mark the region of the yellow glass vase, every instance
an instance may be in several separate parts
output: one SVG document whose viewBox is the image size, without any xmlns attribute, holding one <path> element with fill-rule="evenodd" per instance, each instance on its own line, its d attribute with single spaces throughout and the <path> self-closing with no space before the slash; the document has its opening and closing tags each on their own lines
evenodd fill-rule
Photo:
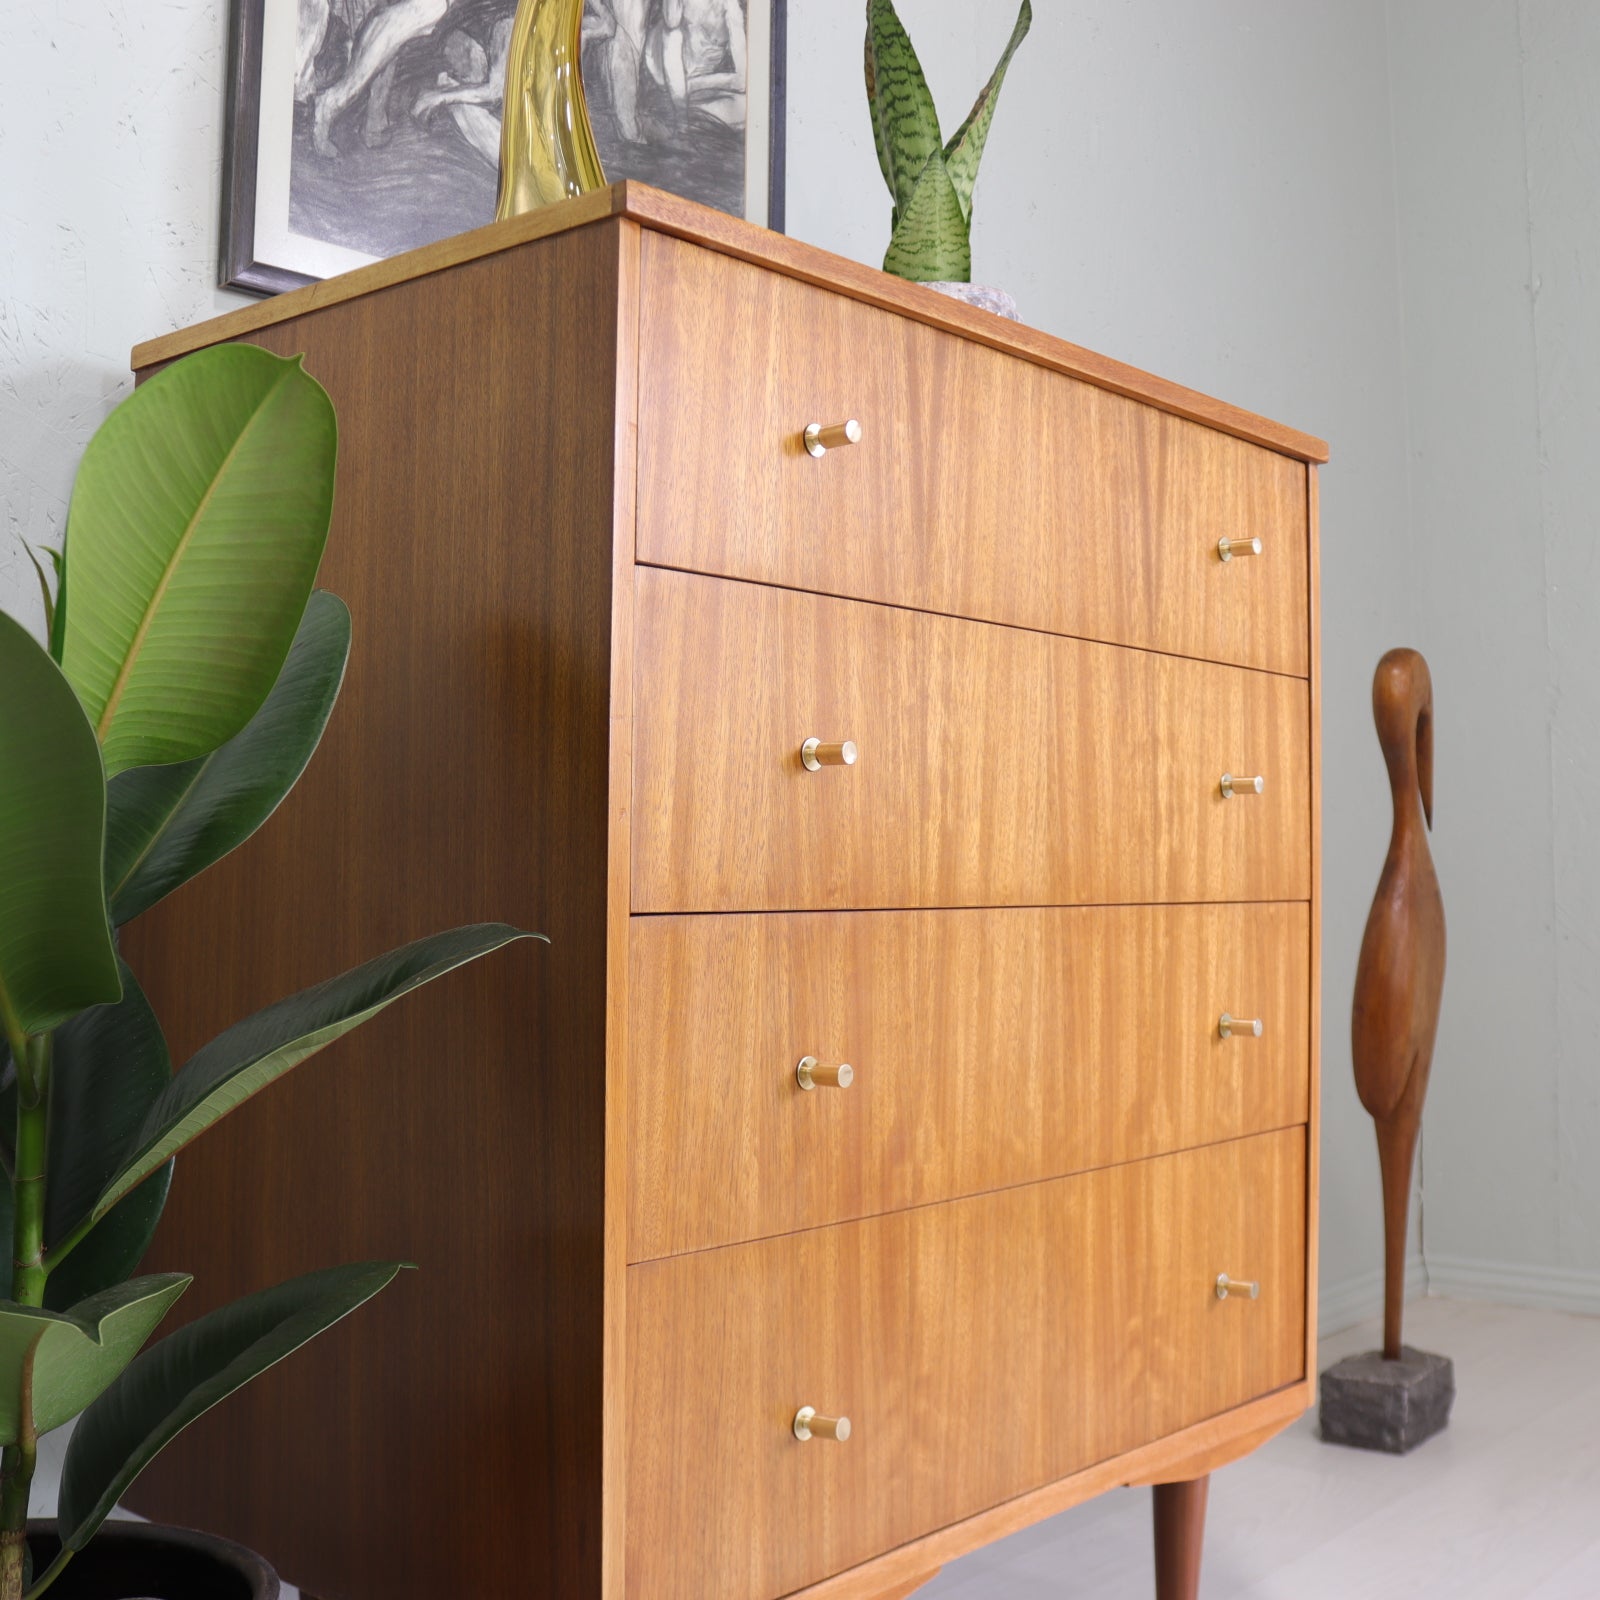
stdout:
<svg viewBox="0 0 1600 1600">
<path fill-rule="evenodd" d="M 502 122 L 500 191 L 496 217 L 498 221 L 604 187 L 606 180 L 588 115 L 581 75 L 581 40 L 584 0 L 520 0 L 510 40 Z"/>
</svg>

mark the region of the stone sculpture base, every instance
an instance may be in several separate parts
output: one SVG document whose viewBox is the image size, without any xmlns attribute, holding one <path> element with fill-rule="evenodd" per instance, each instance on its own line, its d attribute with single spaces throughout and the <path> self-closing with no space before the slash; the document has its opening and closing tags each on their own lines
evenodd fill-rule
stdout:
<svg viewBox="0 0 1600 1600">
<path fill-rule="evenodd" d="M 1404 1347 L 1400 1361 L 1385 1361 L 1379 1350 L 1347 1358 L 1322 1373 L 1320 1381 L 1320 1419 L 1324 1441 L 1404 1455 L 1446 1427 L 1455 1394 L 1453 1365 L 1449 1358 Z"/>
</svg>

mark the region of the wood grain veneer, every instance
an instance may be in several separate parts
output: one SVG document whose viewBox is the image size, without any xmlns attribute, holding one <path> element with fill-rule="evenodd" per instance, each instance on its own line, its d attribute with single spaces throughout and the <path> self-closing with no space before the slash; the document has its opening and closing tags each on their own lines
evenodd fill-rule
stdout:
<svg viewBox="0 0 1600 1600">
<path fill-rule="evenodd" d="M 637 912 L 1302 899 L 1310 892 L 1308 695 L 1305 681 L 936 616 L 642 567 L 636 573 L 636 695 L 650 694 L 635 723 L 633 908 Z M 855 741 L 857 765 L 806 772 L 799 751 L 807 736 Z M 1265 793 L 1225 800 L 1218 785 L 1223 772 L 1265 774 Z"/>
<path fill-rule="evenodd" d="M 1099 386 L 1305 461 L 1326 461 L 1328 452 L 1322 440 L 1026 326 L 965 305 L 928 289 L 631 180 L 601 191 L 462 234 L 144 342 L 133 350 L 131 364 L 139 372 L 198 348 L 255 333 L 323 309 L 614 218 L 629 218 L 650 232 L 670 235 L 804 282 L 823 285 L 860 300 L 1014 354 L 1027 361 L 1084 378 Z"/>
<path fill-rule="evenodd" d="M 874 1560 L 795 1592 L 794 1600 L 883 1600 L 891 1585 L 918 1579 L 933 1568 L 1113 1489 L 1164 1482 L 1175 1469 L 1188 1476 L 1191 1462 L 1206 1463 L 1196 1471 L 1212 1471 L 1250 1452 L 1298 1419 L 1314 1401 L 1313 1384 L 1303 1380 L 1149 1445 L 1099 1463 L 929 1534 Z"/>
<path fill-rule="evenodd" d="M 1317 1371 L 1317 1338 L 1319 1238 L 1317 1223 L 1320 1186 L 1320 1115 L 1322 1012 L 1322 943 L 1323 885 L 1322 858 L 1323 781 L 1320 574 L 1320 508 L 1318 471 L 1314 466 L 1308 470 L 1308 518 L 1310 549 L 1310 689 L 1311 711 L 1310 744 L 1311 778 L 1310 801 L 1311 945 L 1307 987 L 1310 998 L 1309 1039 L 1310 1071 L 1310 1100 L 1313 1110 L 1308 1155 L 1307 1309 L 1307 1372 Z"/>
<path fill-rule="evenodd" d="M 892 1600 L 968 1549 L 1115 1484 L 1199 1477 L 1283 1426 L 1310 1401 L 1315 1217 L 1319 845 L 1316 440 L 894 279 L 630 184 L 141 346 L 141 374 L 188 349 L 238 336 L 305 357 L 342 416 L 336 521 L 323 582 L 351 601 L 357 640 L 342 704 L 304 783 L 252 842 L 129 931 L 125 944 L 183 1056 L 242 1012 L 434 926 L 504 916 L 555 938 L 455 975 L 335 1046 L 185 1155 L 153 1261 L 199 1272 L 186 1313 L 330 1260 L 402 1255 L 421 1265 L 371 1308 L 196 1425 L 134 1489 L 138 1509 L 252 1542 L 324 1600 L 461 1592 L 482 1600 L 754 1595 L 773 1600 Z M 801 348 L 808 323 L 861 381 L 896 452 L 779 463 L 753 453 L 798 390 L 822 411 L 824 366 Z M 988 463 L 933 458 L 940 406 L 985 456 L 1013 437 L 1051 533 Z M 1259 564 L 1183 568 L 1217 516 L 1280 530 Z M 800 1389 L 857 1421 L 849 1443 L 800 1445 L 787 1432 Z M 1109 531 L 1127 566 L 1092 597 L 1061 549 Z M 789 1076 L 802 1050 L 856 1057 L 853 1088 L 802 1094 Z M 797 748 L 806 736 L 859 742 L 859 764 L 804 773 Z M 716 370 L 688 359 L 697 303 L 728 349 Z M 1216 1040 L 1221 1007 L 1264 1015 L 1262 1040 Z M 1263 1278 L 1261 1302 L 1216 1302 L 1215 1271 Z M 1268 777 L 1264 796 L 1222 801 L 1222 770 Z M 974 529 L 937 519 L 945 496 Z"/>
<path fill-rule="evenodd" d="M 638 556 L 646 562 L 1008 623 L 1289 673 L 1306 674 L 1306 468 L 1301 462 L 851 298 L 656 234 L 643 241 L 647 264 L 640 333 L 643 377 Z M 801 440 L 807 423 L 860 420 L 863 442 L 813 460 Z M 1261 538 L 1262 555 L 1221 561 L 1217 541 Z M 730 366 L 729 346 L 748 354 Z"/>
<path fill-rule="evenodd" d="M 150 1265 L 196 1271 L 185 1314 L 332 1262 L 386 1257 L 418 1263 L 386 1295 L 198 1423 L 151 1467 L 130 1497 L 140 1511 L 236 1536 L 329 1600 L 453 1593 L 491 1600 L 600 1593 L 606 1320 L 606 1149 L 609 915 L 613 595 L 616 517 L 616 376 L 635 327 L 619 294 L 627 236 L 620 226 L 562 234 L 527 254 L 472 263 L 262 331 L 257 342 L 305 361 L 333 397 L 342 426 L 334 525 L 320 581 L 350 603 L 355 636 L 345 688 L 322 747 L 293 796 L 254 842 L 127 930 L 123 947 L 167 1027 L 176 1060 L 255 1007 L 434 928 L 498 917 L 552 936 L 451 976 L 342 1041 L 188 1150 Z M 394 1538 L 395 1528 L 440 1529 L 440 1537 Z M 517 328 L 517 339 L 483 339 L 484 327 Z M 487 1524 L 516 1537 L 469 1537 Z"/>
<path fill-rule="evenodd" d="M 1304 1129 L 1293 1129 L 1084 1175 L 628 1269 L 631 1450 L 628 1594 L 658 1600 L 749 1600 L 788 1593 L 899 1544 L 1303 1378 Z M 802 1403 L 851 1416 L 849 1445 L 796 1444 L 788 1425 Z M 1213 1281 L 1222 1269 L 1261 1280 L 1261 1299 L 1218 1301 Z"/>
<path fill-rule="evenodd" d="M 632 929 L 633 1062 L 630 1076 L 629 1255 L 636 1260 L 755 1238 L 1049 1177 L 1307 1121 L 1309 908 L 1299 904 L 634 918 Z M 794 1068 L 803 1054 L 855 1067 L 848 1091 L 800 1090 Z M 1263 1019 L 1263 1037 L 1219 1037 L 1224 1009 Z"/>
</svg>

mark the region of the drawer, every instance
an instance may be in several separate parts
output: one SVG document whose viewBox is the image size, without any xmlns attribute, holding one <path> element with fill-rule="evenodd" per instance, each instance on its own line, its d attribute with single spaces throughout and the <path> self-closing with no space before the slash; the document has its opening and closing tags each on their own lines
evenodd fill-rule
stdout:
<svg viewBox="0 0 1600 1600">
<path fill-rule="evenodd" d="M 628 1253 L 634 1261 L 733 1243 L 1024 1183 L 1305 1122 L 1309 1113 L 1309 907 L 1293 904 L 643 917 L 631 921 Z M 801 1058 L 853 1071 L 847 1088 L 797 1082 Z M 1260 1037 L 1246 1024 L 1221 1036 L 1223 1013 L 1262 1021 Z"/>
<path fill-rule="evenodd" d="M 1308 673 L 1308 483 L 1303 463 L 926 325 L 662 236 L 646 234 L 641 315 L 637 555 L 646 562 L 1013 624 L 1300 675 Z M 859 420 L 863 440 L 814 460 L 802 446 L 807 423 Z M 1262 541 L 1260 556 L 1221 561 L 1219 539 Z"/>
<path fill-rule="evenodd" d="M 642 1600 L 770 1600 L 973 1513 L 1304 1377 L 1305 1131 L 1298 1129 L 792 1236 L 628 1268 L 628 1480 L 627 1593 Z M 791 1422 L 801 1405 L 851 1419 L 849 1441 L 795 1440 Z M 1259 1299 L 1215 1296 L 1220 1272 L 1260 1283 Z"/>
<path fill-rule="evenodd" d="M 650 568 L 637 568 L 632 909 L 639 912 L 841 909 L 1309 899 L 1309 686 L 1301 680 L 985 624 Z M 856 764 L 807 771 L 801 747 L 808 738 L 855 742 Z M 1224 773 L 1264 777 L 1264 792 L 1222 795 Z"/>
</svg>

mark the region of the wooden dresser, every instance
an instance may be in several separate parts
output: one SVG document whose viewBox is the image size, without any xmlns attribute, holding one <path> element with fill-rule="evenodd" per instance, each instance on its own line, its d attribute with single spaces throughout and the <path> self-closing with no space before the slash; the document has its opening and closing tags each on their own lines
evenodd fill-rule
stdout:
<svg viewBox="0 0 1600 1600">
<path fill-rule="evenodd" d="M 498 917 L 553 936 L 457 974 L 339 1045 L 182 1158 L 157 1256 L 200 1273 L 189 1310 L 333 1260 L 399 1255 L 422 1268 L 345 1326 L 197 1425 L 137 1489 L 134 1505 L 253 1543 L 322 1599 L 883 1600 L 910 1593 L 957 1555 L 1114 1485 L 1156 1484 L 1160 1594 L 1192 1596 L 1207 1473 L 1288 1425 L 1310 1402 L 1315 1315 L 1319 873 L 1316 441 L 1038 333 L 636 185 L 623 185 L 141 346 L 139 369 L 228 337 L 304 356 L 336 400 L 342 432 L 336 519 L 323 581 L 351 603 L 357 640 L 342 705 L 301 789 L 253 843 L 131 930 L 126 946 L 182 1054 L 250 1008 L 422 931 Z"/>
</svg>

